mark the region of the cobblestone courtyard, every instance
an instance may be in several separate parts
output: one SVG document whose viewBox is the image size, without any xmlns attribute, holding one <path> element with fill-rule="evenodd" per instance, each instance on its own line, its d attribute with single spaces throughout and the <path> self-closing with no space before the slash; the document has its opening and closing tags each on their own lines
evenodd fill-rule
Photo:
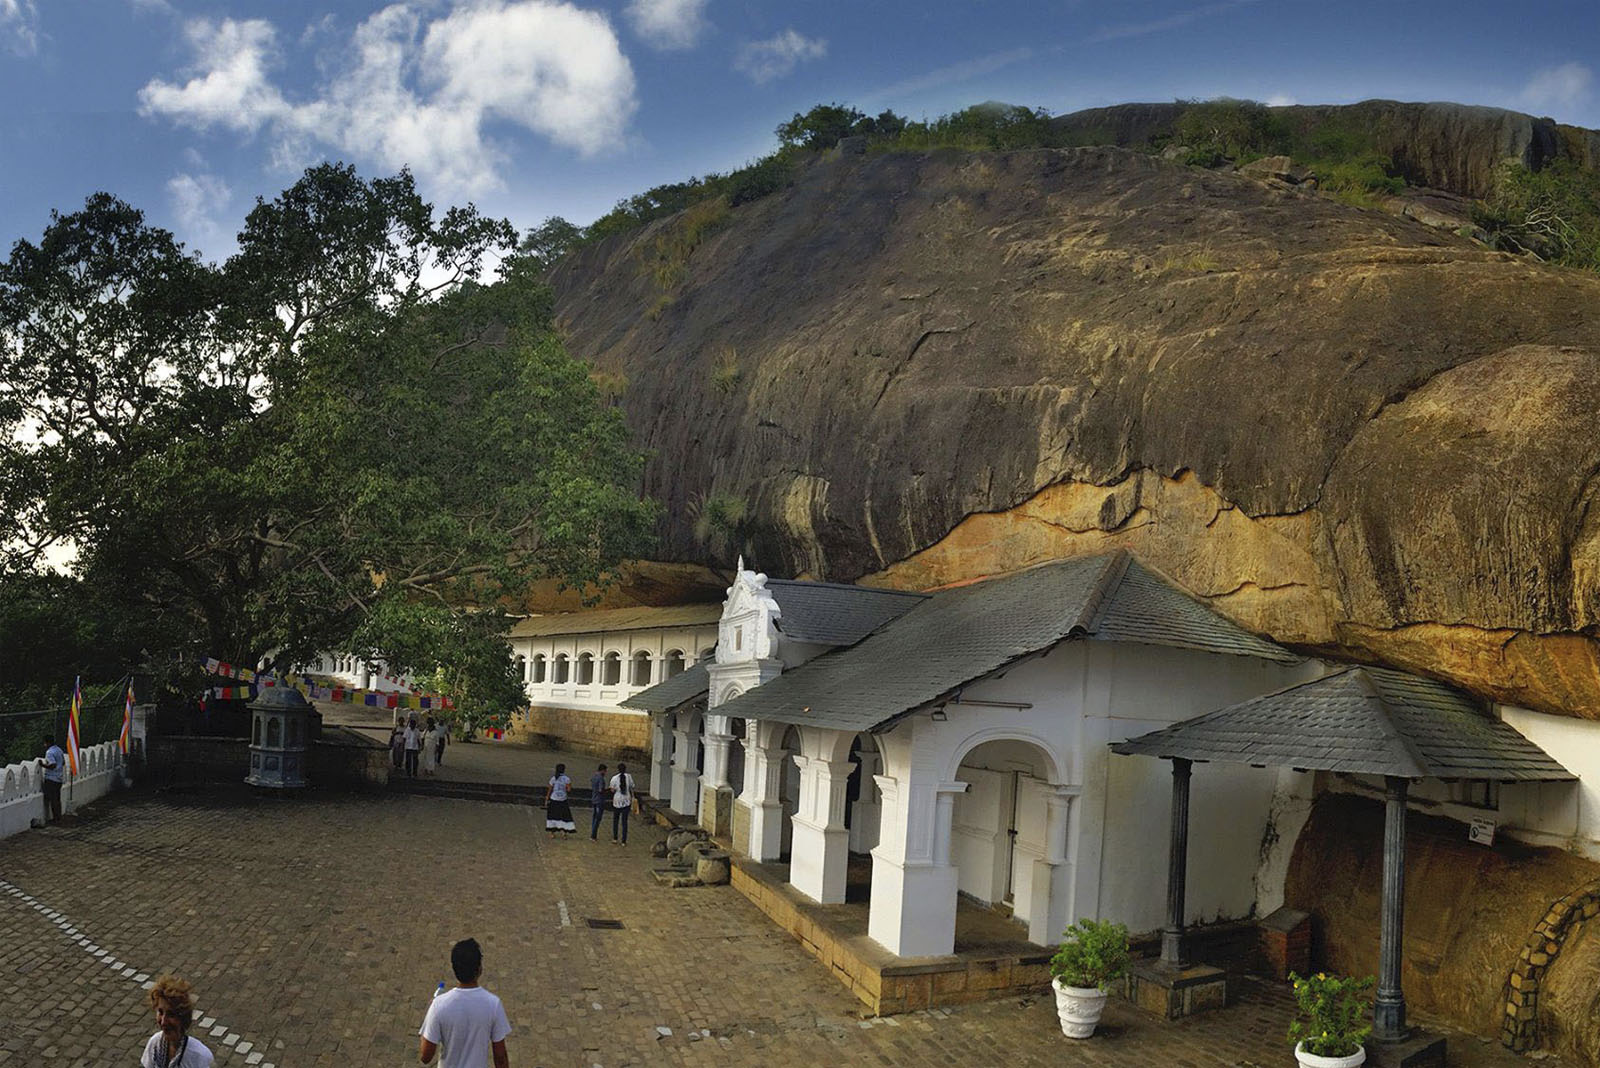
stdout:
<svg viewBox="0 0 1600 1068">
<path fill-rule="evenodd" d="M 669 891 L 649 878 L 649 829 L 623 849 L 579 839 L 551 842 L 542 833 L 542 811 L 518 806 L 415 797 L 326 798 L 257 802 L 239 793 L 119 797 L 71 826 L 27 833 L 0 843 L 0 1066 L 133 1064 L 152 1025 L 140 983 L 159 971 L 172 970 L 196 983 L 203 1036 L 224 1065 L 337 1066 L 415 1064 L 417 1027 L 435 984 L 448 978 L 448 946 L 469 934 L 485 945 L 485 983 L 503 998 L 513 1025 L 508 1051 L 515 1066 L 922 1064 L 1269 1066 L 1293 1063 L 1283 1037 L 1290 1001 L 1278 985 L 1246 983 L 1247 998 L 1227 1010 L 1174 1026 L 1151 1020 L 1113 1002 L 1100 1036 L 1075 1044 L 1061 1037 L 1047 999 L 1022 999 L 873 1021 L 860 1020 L 856 1001 L 729 887 Z M 1486 1066 L 1524 1062 L 1474 1037 L 1456 1036 L 1451 1063 Z M 620 919 L 621 930 L 590 929 L 588 918 Z"/>
</svg>

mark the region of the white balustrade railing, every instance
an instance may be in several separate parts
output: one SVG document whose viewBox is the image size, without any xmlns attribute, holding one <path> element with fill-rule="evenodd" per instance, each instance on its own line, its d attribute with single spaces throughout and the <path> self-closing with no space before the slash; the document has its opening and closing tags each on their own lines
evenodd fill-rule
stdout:
<svg viewBox="0 0 1600 1068">
<path fill-rule="evenodd" d="M 28 829 L 33 819 L 42 819 L 45 813 L 43 795 L 44 771 L 42 757 L 21 763 L 8 765 L 0 770 L 0 840 Z M 62 795 L 63 810 L 70 810 L 104 796 L 121 784 L 124 759 L 115 741 L 79 749 L 80 772 L 76 777 L 65 771 Z"/>
</svg>

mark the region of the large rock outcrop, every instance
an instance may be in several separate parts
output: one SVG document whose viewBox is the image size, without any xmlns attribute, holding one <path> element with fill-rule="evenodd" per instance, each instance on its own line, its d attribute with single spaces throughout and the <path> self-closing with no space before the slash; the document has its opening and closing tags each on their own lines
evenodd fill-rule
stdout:
<svg viewBox="0 0 1600 1068">
<path fill-rule="evenodd" d="M 1350 105 L 1292 105 L 1268 109 L 1291 126 L 1308 131 L 1332 125 L 1369 132 L 1374 150 L 1389 157 L 1398 171 L 1412 183 L 1478 199 L 1492 193 L 1495 168 L 1509 158 L 1532 170 L 1563 159 L 1592 170 L 1600 165 L 1600 133 L 1500 108 L 1456 104 L 1370 100 Z M 1052 120 L 1065 132 L 1082 142 L 1141 148 L 1173 134 L 1185 106 L 1184 102 L 1118 105 L 1075 112 Z"/>
<path fill-rule="evenodd" d="M 1385 660 L 1537 709 L 1600 718 L 1600 278 L 1487 251 L 1464 238 L 1271 183 L 1186 167 L 1112 147 L 991 154 L 882 154 L 818 162 L 786 192 L 736 209 L 719 229 L 690 235 L 682 218 L 582 249 L 554 272 L 557 306 L 574 352 L 628 382 L 620 403 L 651 459 L 644 488 L 667 504 L 664 557 L 725 566 L 740 547 L 769 572 L 920 587 L 1124 544 L 1243 624 L 1297 646 Z"/>
</svg>

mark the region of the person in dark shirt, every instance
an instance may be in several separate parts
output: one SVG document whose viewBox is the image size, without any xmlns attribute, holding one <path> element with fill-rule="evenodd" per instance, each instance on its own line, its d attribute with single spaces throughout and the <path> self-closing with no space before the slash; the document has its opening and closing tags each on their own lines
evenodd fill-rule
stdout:
<svg viewBox="0 0 1600 1068">
<path fill-rule="evenodd" d="M 598 832 L 605 806 L 605 797 L 607 790 L 607 765 L 600 763 L 596 772 L 592 775 L 590 784 L 592 821 L 591 828 L 591 841 L 598 841 Z"/>
</svg>

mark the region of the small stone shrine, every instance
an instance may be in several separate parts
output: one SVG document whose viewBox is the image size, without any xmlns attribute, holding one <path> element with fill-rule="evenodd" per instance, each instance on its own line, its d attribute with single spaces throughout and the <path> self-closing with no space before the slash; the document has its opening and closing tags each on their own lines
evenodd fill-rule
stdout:
<svg viewBox="0 0 1600 1068">
<path fill-rule="evenodd" d="M 307 784 L 305 774 L 310 732 L 311 706 L 300 692 L 292 687 L 280 686 L 263 689 L 248 706 L 252 714 L 249 772 L 245 781 L 252 786 L 279 789 L 304 788 Z"/>
</svg>

